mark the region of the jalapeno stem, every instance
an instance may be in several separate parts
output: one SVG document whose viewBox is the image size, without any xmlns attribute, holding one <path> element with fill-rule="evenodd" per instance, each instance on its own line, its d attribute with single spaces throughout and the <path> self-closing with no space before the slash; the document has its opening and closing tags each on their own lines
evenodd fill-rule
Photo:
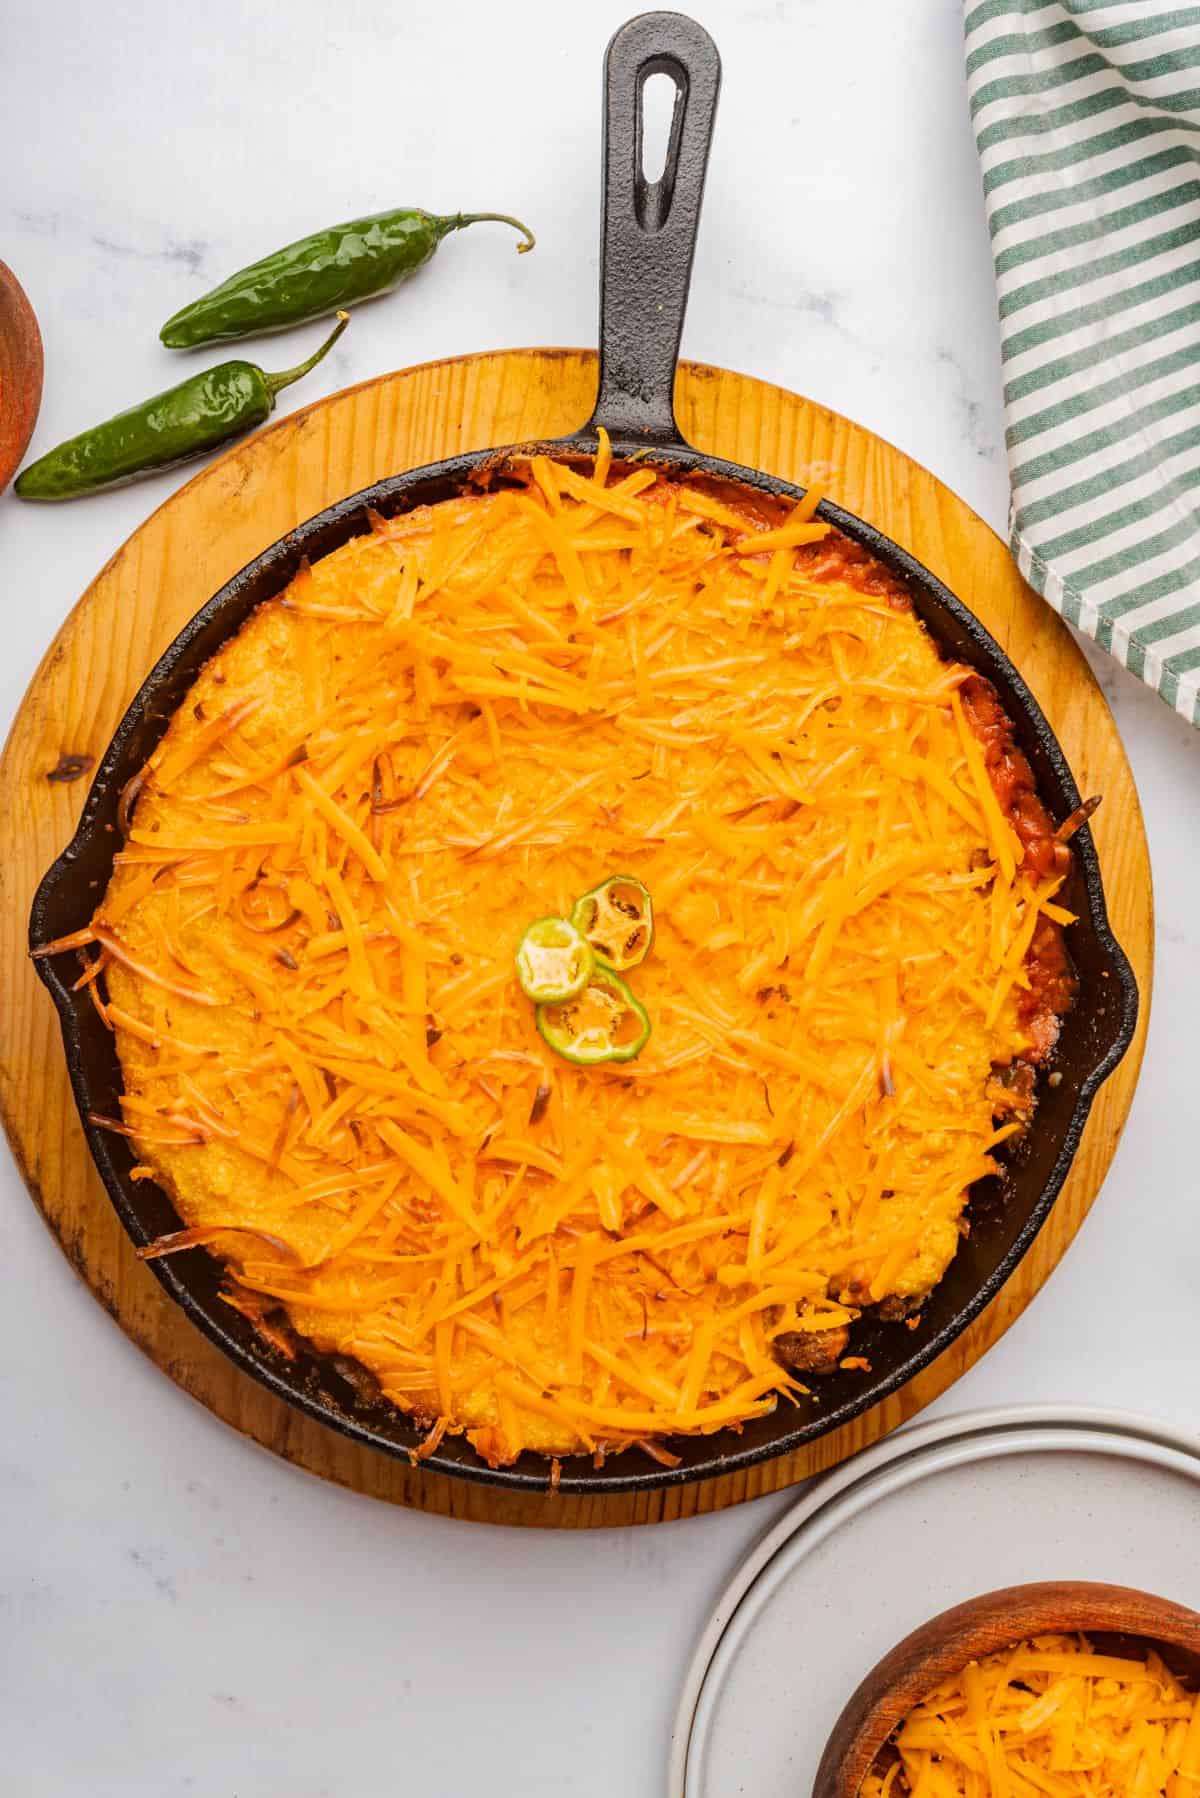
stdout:
<svg viewBox="0 0 1200 1798">
<path fill-rule="evenodd" d="M 264 372 L 262 378 L 272 397 L 281 390 L 304 376 L 326 356 L 343 332 L 349 322 L 349 314 L 345 311 L 339 311 L 338 322 L 329 336 L 307 360 L 291 369 L 275 374 Z"/>
<path fill-rule="evenodd" d="M 491 213 L 464 214 L 460 213 L 440 220 L 448 230 L 457 230 L 477 222 L 497 222 L 509 225 L 523 235 L 525 241 L 518 243 L 516 247 L 518 253 L 526 253 L 535 247 L 536 239 L 529 227 L 513 216 Z"/>
</svg>

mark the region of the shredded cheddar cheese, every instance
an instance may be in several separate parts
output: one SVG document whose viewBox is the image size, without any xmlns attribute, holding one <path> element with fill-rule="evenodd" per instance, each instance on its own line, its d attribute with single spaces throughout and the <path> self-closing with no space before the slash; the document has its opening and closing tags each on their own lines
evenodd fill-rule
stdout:
<svg viewBox="0 0 1200 1798">
<path fill-rule="evenodd" d="M 1185 1688 L 1154 1652 L 1143 1660 L 1094 1652 L 1086 1637 L 1045 1636 L 991 1656 L 944 1682 L 909 1714 L 861 1788 L 861 1798 L 1131 1798 L 1194 1798 L 1200 1787 L 1200 1697 Z"/>
<path fill-rule="evenodd" d="M 776 1343 L 842 1329 L 865 1303 L 919 1303 L 953 1257 L 969 1186 L 995 1168 L 994 1073 L 1030 1047 L 1020 1012 L 1028 947 L 1060 884 L 1028 870 L 958 695 L 969 671 L 942 660 L 894 581 L 803 507 L 751 516 L 723 495 L 639 468 L 592 477 L 539 457 L 524 482 L 378 521 L 265 604 L 204 670 L 149 763 L 110 887 L 82 944 L 91 947 L 126 1079 L 121 1129 L 236 1278 L 234 1299 L 365 1365 L 394 1403 L 504 1462 L 529 1447 L 560 1455 L 739 1425 L 787 1400 L 812 1403 Z M 655 898 L 656 950 L 637 972 L 654 1035 L 636 1062 L 579 1070 L 547 1052 L 514 976 L 513 952 L 530 917 L 560 914 L 611 871 L 636 875 Z"/>
</svg>

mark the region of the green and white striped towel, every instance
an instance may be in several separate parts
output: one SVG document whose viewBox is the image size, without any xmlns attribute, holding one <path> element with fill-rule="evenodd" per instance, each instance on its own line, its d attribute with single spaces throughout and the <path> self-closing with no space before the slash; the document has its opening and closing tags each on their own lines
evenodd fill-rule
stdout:
<svg viewBox="0 0 1200 1798">
<path fill-rule="evenodd" d="M 966 67 L 999 292 L 1007 444 L 1012 488 L 1011 548 L 1023 573 L 1052 606 L 1150 685 L 1183 716 L 1200 725 L 1200 136 L 1200 6 L 1168 5 L 1165 0 L 966 0 Z"/>
</svg>

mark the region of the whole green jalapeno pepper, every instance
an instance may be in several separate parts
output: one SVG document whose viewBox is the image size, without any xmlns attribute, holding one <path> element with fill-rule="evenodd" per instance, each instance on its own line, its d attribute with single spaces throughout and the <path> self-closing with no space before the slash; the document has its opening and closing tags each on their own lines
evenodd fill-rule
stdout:
<svg viewBox="0 0 1200 1798">
<path fill-rule="evenodd" d="M 13 489 L 23 500 L 58 501 L 127 483 L 146 473 L 162 470 L 204 454 L 219 445 L 262 424 L 274 409 L 278 392 L 310 371 L 328 353 L 350 320 L 343 312 L 335 329 L 313 355 L 298 366 L 278 374 L 267 373 L 252 362 L 231 360 L 194 376 L 172 388 L 57 446 L 23 470 Z"/>
<path fill-rule="evenodd" d="M 205 295 L 178 311 L 160 330 L 160 340 L 169 348 L 186 348 L 286 328 L 388 292 L 426 263 L 446 235 L 477 222 L 507 223 L 524 235 L 517 251 L 532 250 L 536 239 L 523 223 L 507 215 L 484 213 L 441 216 L 410 208 L 374 214 L 334 226 L 301 239 L 239 271 Z"/>
</svg>

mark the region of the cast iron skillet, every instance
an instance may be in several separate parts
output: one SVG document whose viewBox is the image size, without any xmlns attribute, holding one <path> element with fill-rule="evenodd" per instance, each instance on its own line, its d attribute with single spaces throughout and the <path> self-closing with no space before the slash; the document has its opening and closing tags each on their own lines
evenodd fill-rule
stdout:
<svg viewBox="0 0 1200 1798">
<path fill-rule="evenodd" d="M 735 480 L 766 494 L 796 498 L 801 491 L 778 479 L 697 453 L 682 441 L 673 413 L 673 383 L 720 75 L 716 46 L 698 25 L 677 13 L 653 13 L 634 19 L 615 35 L 607 54 L 599 394 L 592 420 L 552 452 L 590 458 L 603 424 L 618 456 L 639 453 L 678 471 Z M 1064 1024 L 1054 1087 L 1043 1085 L 1035 1127 L 1003 1176 L 980 1183 L 972 1197 L 972 1232 L 923 1310 L 918 1330 L 863 1320 L 854 1345 L 873 1371 L 842 1371 L 820 1381 L 818 1399 L 800 1410 L 786 1404 L 740 1431 L 674 1440 L 679 1468 L 650 1467 L 634 1449 L 596 1469 L 583 1457 L 565 1462 L 560 1488 L 577 1494 L 644 1489 L 697 1480 L 788 1452 L 851 1420 L 903 1385 L 953 1341 L 997 1293 L 1041 1227 L 1068 1171 L 1093 1097 L 1132 1039 L 1138 994 L 1128 962 L 1109 929 L 1095 850 L 1086 827 L 1079 832 L 1064 901 L 1081 918 L 1070 934 L 1079 980 L 1078 1002 Z M 196 615 L 155 666 L 128 710 L 99 768 L 74 840 L 41 882 L 32 911 L 31 944 L 36 947 L 84 926 L 111 875 L 120 791 L 150 754 L 201 668 L 258 605 L 281 592 L 305 558 L 314 560 L 368 529 L 368 509 L 389 516 L 458 494 L 470 478 L 503 463 L 505 454 L 491 449 L 394 476 L 303 523 L 241 571 Z M 153 1273 L 201 1330 L 240 1367 L 294 1406 L 360 1442 L 397 1454 L 413 1449 L 420 1435 L 399 1411 L 368 1397 L 330 1360 L 311 1352 L 290 1364 L 219 1298 L 220 1268 L 205 1252 L 152 1261 Z M 1062 820 L 1080 803 L 1074 779 L 1041 711 L 1016 670 L 977 620 L 923 566 L 865 522 L 825 502 L 819 512 L 907 581 L 917 611 L 946 653 L 976 668 L 996 685 L 1052 814 Z M 78 966 L 69 953 L 37 961 L 59 1011 L 70 1075 L 91 1152 L 125 1229 L 139 1247 L 180 1224 L 168 1198 L 153 1182 L 132 1182 L 129 1144 L 86 1123 L 88 1112 L 115 1113 L 122 1082 L 112 1039 L 85 995 L 70 991 Z M 649 74 L 670 75 L 677 93 L 665 172 L 651 185 L 642 175 L 642 91 Z M 462 1440 L 448 1439 L 428 1462 L 440 1471 L 507 1488 L 544 1489 L 549 1464 L 526 1454 L 511 1468 L 490 1470 Z"/>
</svg>

